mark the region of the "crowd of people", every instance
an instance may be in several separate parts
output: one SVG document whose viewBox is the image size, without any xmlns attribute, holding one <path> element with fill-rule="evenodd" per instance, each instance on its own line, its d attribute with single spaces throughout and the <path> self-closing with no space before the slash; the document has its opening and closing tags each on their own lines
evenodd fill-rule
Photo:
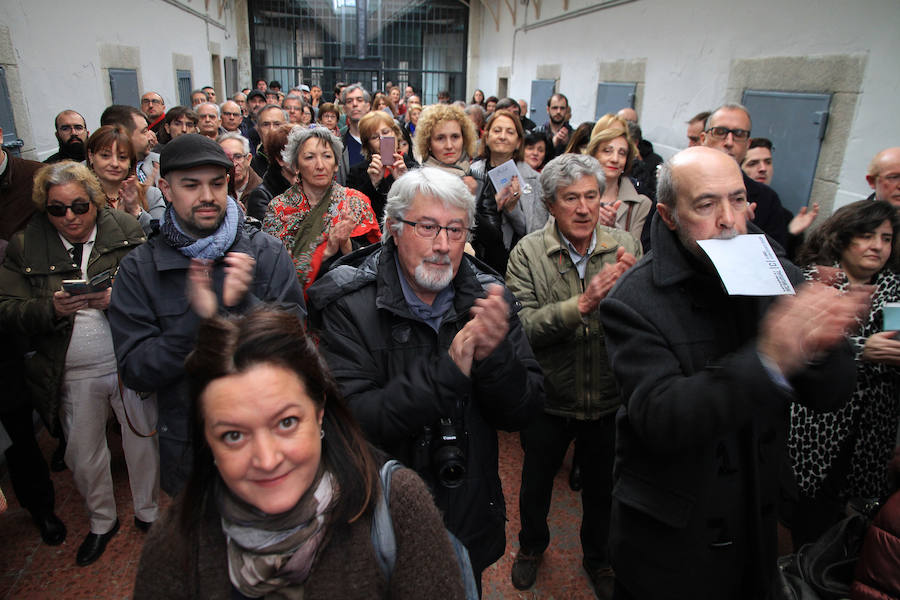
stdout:
<svg viewBox="0 0 900 600">
<path fill-rule="evenodd" d="M 148 531 L 134 597 L 471 597 L 480 594 L 482 572 L 506 553 L 506 506 L 499 477 L 497 430 L 519 432 L 524 452 L 512 584 L 521 591 L 534 587 L 550 537 L 553 481 L 574 441 L 571 484 L 582 495 L 582 562 L 597 598 L 768 598 L 774 584 L 779 530 L 789 532 L 788 546 L 813 541 L 840 520 L 851 497 L 885 500 L 898 489 L 900 398 L 900 278 L 900 147 L 879 152 L 865 176 L 874 193 L 820 220 L 815 197 L 795 215 L 783 207 L 771 184 L 775 149 L 769 139 L 753 137 L 750 111 L 736 103 L 699 113 L 686 124 L 686 149 L 664 161 L 643 136 L 633 107 L 574 126 L 567 96 L 555 92 L 547 102 L 545 124 L 532 122 L 525 101 L 474 93 L 468 104 L 442 92 L 427 106 L 409 85 L 372 93 L 359 83 L 336 86 L 332 103 L 317 85 L 289 88 L 263 80 L 220 103 L 212 86 L 191 92 L 191 105 L 168 108 L 161 93 L 143 93 L 139 109 L 115 104 L 103 111 L 92 134 L 84 115 L 69 107 L 55 118 L 59 150 L 40 165 L 0 151 L 0 324 L 6 389 L 0 417 L 13 442 L 6 455 L 14 492 L 48 544 L 61 544 L 68 531 L 55 512 L 50 470 L 70 469 L 91 521 L 75 557 L 79 566 L 96 562 L 119 529 L 106 434 L 110 408 L 120 424 L 137 528 Z M 785 297 L 729 295 L 699 241 L 763 233 L 796 292 Z M 48 466 L 34 438 L 33 409 L 59 444 Z M 385 562 L 377 531 L 386 521 L 396 535 Z M 165 515 L 159 511 L 159 489 L 176 499 Z M 384 475 L 388 458 L 407 467 Z"/>
</svg>

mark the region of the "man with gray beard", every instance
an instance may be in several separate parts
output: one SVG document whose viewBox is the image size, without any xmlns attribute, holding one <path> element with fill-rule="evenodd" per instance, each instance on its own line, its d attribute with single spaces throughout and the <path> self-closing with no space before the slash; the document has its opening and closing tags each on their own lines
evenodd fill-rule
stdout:
<svg viewBox="0 0 900 600">
<path fill-rule="evenodd" d="M 518 319 L 519 303 L 486 266 L 463 252 L 474 222 L 475 200 L 461 179 L 434 168 L 426 167 L 408 172 L 393 184 L 385 206 L 384 241 L 348 255 L 307 290 L 314 323 L 320 331 L 320 348 L 350 408 L 373 444 L 417 471 L 429 485 L 449 530 L 467 546 L 477 582 L 483 570 L 503 555 L 505 546 L 505 510 L 498 472 L 497 429 L 520 431 L 543 411 L 543 377 Z"/>
</svg>

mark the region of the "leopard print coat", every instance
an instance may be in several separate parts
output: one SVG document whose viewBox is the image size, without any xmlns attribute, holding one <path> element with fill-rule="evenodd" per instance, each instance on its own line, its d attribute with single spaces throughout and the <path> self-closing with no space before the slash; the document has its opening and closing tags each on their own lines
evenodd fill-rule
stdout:
<svg viewBox="0 0 900 600">
<path fill-rule="evenodd" d="M 883 497 L 891 492 L 888 468 L 896 442 L 900 412 L 900 367 L 860 360 L 868 336 L 882 331 L 884 303 L 900 301 L 900 275 L 886 267 L 874 279 L 875 290 L 869 314 L 860 320 L 857 334 L 848 336 L 855 353 L 857 369 L 857 384 L 850 401 L 839 410 L 829 413 L 817 413 L 796 403 L 791 406 L 791 428 L 789 450 L 797 482 L 802 494 L 814 499 L 826 476 L 837 477 L 843 497 Z M 837 458 L 846 444 L 852 445 L 848 473 L 831 473 Z M 849 286 L 845 276 L 835 283 L 836 288 L 844 290 Z M 803 270 L 807 279 L 815 279 L 815 266 Z"/>
</svg>

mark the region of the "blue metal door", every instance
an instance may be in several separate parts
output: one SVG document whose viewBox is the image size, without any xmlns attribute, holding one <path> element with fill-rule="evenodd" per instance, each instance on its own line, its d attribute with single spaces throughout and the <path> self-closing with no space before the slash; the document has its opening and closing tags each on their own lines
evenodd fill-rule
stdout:
<svg viewBox="0 0 900 600">
<path fill-rule="evenodd" d="M 750 112 L 752 123 L 752 137 L 765 137 L 773 142 L 773 177 L 771 185 L 779 195 L 783 206 L 795 213 L 809 201 L 820 148 L 826 130 L 831 94 L 745 90 L 742 101 Z"/>
<path fill-rule="evenodd" d="M 595 120 L 608 113 L 615 113 L 624 108 L 633 108 L 634 104 L 636 88 L 636 83 L 622 83 L 602 82 L 598 84 L 597 93 L 597 99 L 595 115 Z"/>
<path fill-rule="evenodd" d="M 538 125 L 542 125 L 548 121 L 548 116 L 546 108 L 549 100 L 555 92 L 555 80 L 533 80 L 531 84 L 531 95 L 529 105 L 529 113 L 528 117 Z"/>
</svg>

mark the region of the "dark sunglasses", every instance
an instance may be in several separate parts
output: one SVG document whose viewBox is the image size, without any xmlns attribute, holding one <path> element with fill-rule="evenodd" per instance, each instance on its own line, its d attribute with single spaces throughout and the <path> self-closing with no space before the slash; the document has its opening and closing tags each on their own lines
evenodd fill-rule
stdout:
<svg viewBox="0 0 900 600">
<path fill-rule="evenodd" d="M 76 215 L 86 214 L 90 209 L 90 202 L 75 202 L 71 205 L 57 204 L 50 204 L 46 206 L 47 213 L 55 217 L 64 217 L 69 209 Z"/>
</svg>

